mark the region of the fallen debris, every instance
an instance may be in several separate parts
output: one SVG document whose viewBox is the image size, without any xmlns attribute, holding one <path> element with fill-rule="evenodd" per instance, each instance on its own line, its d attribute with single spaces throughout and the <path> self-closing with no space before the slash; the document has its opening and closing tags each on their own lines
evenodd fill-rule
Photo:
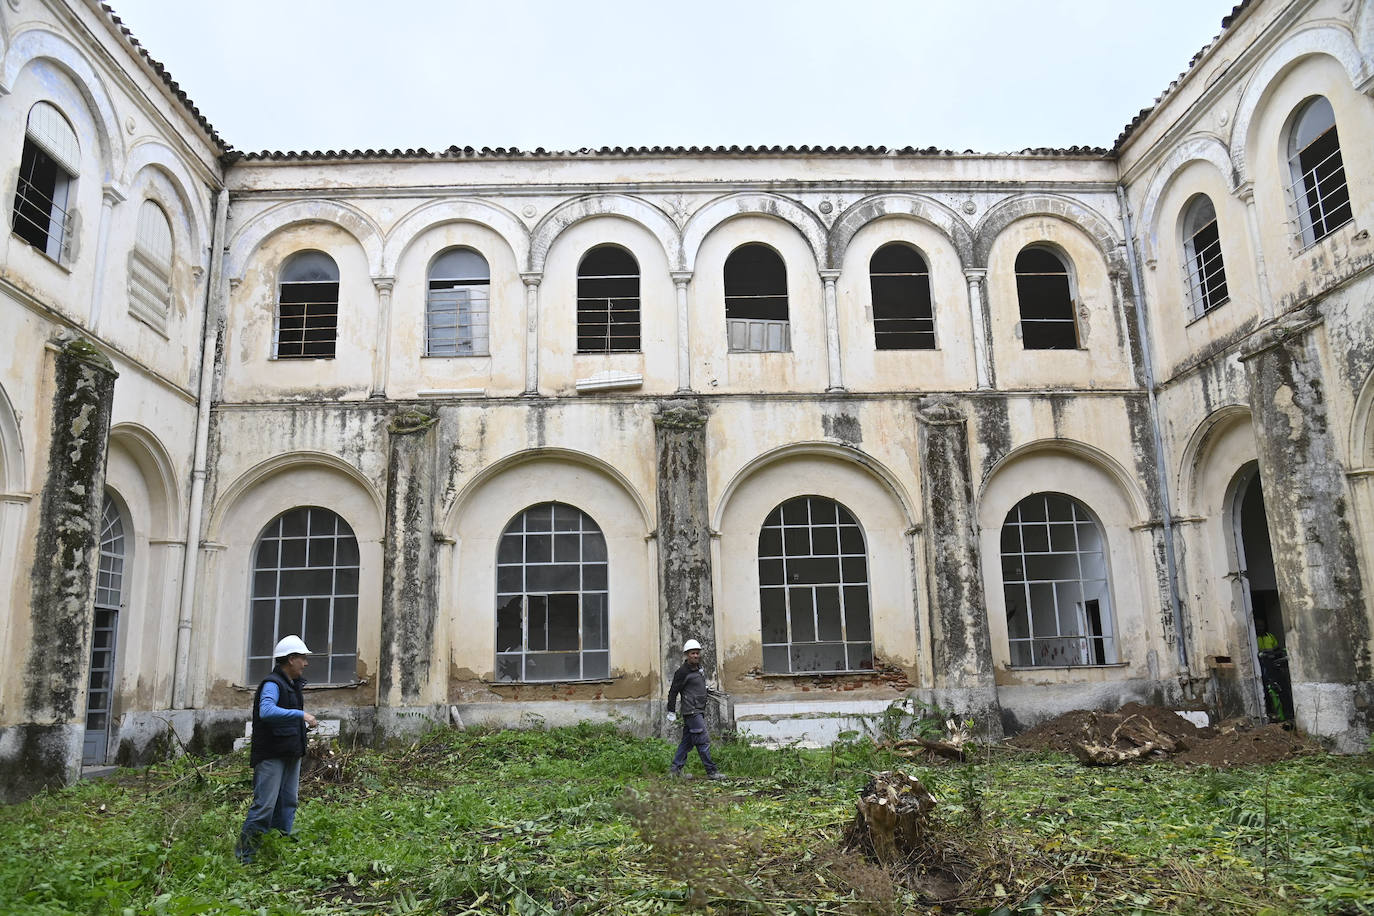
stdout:
<svg viewBox="0 0 1374 916">
<path fill-rule="evenodd" d="M 936 799 L 916 777 L 896 771 L 885 771 L 876 774 L 863 789 L 856 804 L 856 816 L 846 832 L 845 848 L 860 850 L 885 866 L 905 864 L 926 851 L 930 829 L 929 815 L 936 805 Z"/>
</svg>

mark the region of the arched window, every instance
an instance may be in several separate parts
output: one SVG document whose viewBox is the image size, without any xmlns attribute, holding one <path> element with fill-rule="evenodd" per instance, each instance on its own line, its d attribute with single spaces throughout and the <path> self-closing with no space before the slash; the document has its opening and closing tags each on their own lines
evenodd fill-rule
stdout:
<svg viewBox="0 0 1374 916">
<path fill-rule="evenodd" d="M 763 666 L 768 673 L 842 672 L 873 669 L 872 636 L 865 541 L 861 527 L 845 507 L 821 496 L 802 496 L 785 501 L 771 512 L 761 527 L 758 550 Z"/>
<path fill-rule="evenodd" d="M 277 315 L 274 329 L 273 356 L 279 359 L 304 358 L 334 358 L 338 324 L 339 272 L 332 258 L 320 251 L 304 251 L 292 255 L 281 267 Z"/>
<path fill-rule="evenodd" d="M 1288 147 L 1290 178 L 1290 199 L 1295 213 L 1298 233 L 1306 246 L 1316 242 L 1353 218 L 1339 138 L 1332 107 L 1326 98 L 1318 96 L 1309 100 L 1298 110 L 1289 132 Z"/>
<path fill-rule="evenodd" d="M 640 281 L 638 263 L 627 250 L 613 245 L 604 245 L 592 249 L 583 258 L 578 268 L 577 283 L 577 352 L 631 352 L 640 350 L 641 331 L 640 314 Z"/>
<path fill-rule="evenodd" d="M 728 342 L 728 350 L 737 352 L 784 352 L 790 350 L 790 342 L 786 268 L 782 259 L 775 251 L 763 244 L 749 243 L 736 248 L 727 258 L 724 267 L 724 279 Z"/>
<path fill-rule="evenodd" d="M 16 191 L 12 221 L 13 232 L 26 242 L 59 262 L 66 262 L 70 256 L 71 214 L 74 184 L 79 172 L 80 152 L 75 131 L 62 113 L 51 104 L 39 101 L 29 111 Z"/>
<path fill-rule="evenodd" d="M 563 503 L 547 502 L 527 508 L 506 527 L 498 546 L 496 613 L 496 678 L 500 681 L 557 681 L 603 679 L 609 677 L 608 626 L 608 563 L 606 539 L 593 519 L 578 509 Z"/>
<path fill-rule="evenodd" d="M 359 547 L 350 525 L 332 511 L 318 507 L 298 507 L 281 514 L 264 529 L 255 549 L 246 683 L 256 684 L 273 669 L 272 649 L 283 636 L 300 635 L 312 652 L 309 679 L 316 683 L 343 684 L 355 681 L 359 584 Z"/>
<path fill-rule="evenodd" d="M 1225 303 L 1229 296 L 1220 242 L 1216 213 L 1210 197 L 1200 194 L 1194 197 L 1185 211 L 1183 226 L 1184 252 L 1184 271 L 1195 315 L 1201 315 Z"/>
<path fill-rule="evenodd" d="M 1053 493 L 1036 493 L 1022 500 L 1008 513 L 1001 532 L 1001 557 L 1011 662 L 1012 666 L 1065 666 L 1115 664 L 1117 659 L 1106 564 L 1105 543 L 1101 528 L 1082 504 L 1070 497 Z"/>
<path fill-rule="evenodd" d="M 925 258 L 915 249 L 903 243 L 890 243 L 879 248 L 870 259 L 870 276 L 875 345 L 880 350 L 936 349 L 929 272 Z"/>
<path fill-rule="evenodd" d="M 169 220 L 160 206 L 151 200 L 145 200 L 140 207 L 134 246 L 130 254 L 128 276 L 131 313 L 160 331 L 165 331 L 171 306 L 172 234 Z"/>
<path fill-rule="evenodd" d="M 1015 268 L 1023 345 L 1025 349 L 1075 349 L 1078 345 L 1074 307 L 1068 268 L 1060 256 L 1047 248 L 1032 246 L 1022 250 L 1016 258 Z"/>
<path fill-rule="evenodd" d="M 430 265 L 426 309 L 426 356 L 482 356 L 489 354 L 489 319 L 488 294 L 490 281 L 487 261 L 478 252 L 465 248 L 451 248 L 439 254 Z"/>
<path fill-rule="evenodd" d="M 93 621 L 91 657 L 83 748 L 83 764 L 103 764 L 107 760 L 109 739 L 112 722 L 112 703 L 119 615 L 124 599 L 124 576 L 126 565 L 126 540 L 124 519 L 115 501 L 107 493 L 103 507 Z"/>
</svg>

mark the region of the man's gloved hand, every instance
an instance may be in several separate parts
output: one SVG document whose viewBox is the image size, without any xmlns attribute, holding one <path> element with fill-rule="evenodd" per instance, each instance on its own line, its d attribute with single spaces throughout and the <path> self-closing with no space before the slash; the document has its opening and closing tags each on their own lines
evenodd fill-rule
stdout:
<svg viewBox="0 0 1374 916">
<path fill-rule="evenodd" d="M 671 724 L 676 722 L 677 718 L 677 714 L 672 711 L 668 711 L 666 714 L 667 721 Z"/>
</svg>

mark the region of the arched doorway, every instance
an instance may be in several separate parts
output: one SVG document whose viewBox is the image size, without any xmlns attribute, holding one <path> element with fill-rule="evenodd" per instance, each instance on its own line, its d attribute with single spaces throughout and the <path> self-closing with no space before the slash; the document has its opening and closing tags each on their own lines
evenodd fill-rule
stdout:
<svg viewBox="0 0 1374 916">
<path fill-rule="evenodd" d="M 1286 650 L 1286 633 L 1265 511 L 1263 487 L 1256 462 L 1250 462 L 1237 474 L 1232 507 L 1232 523 L 1236 546 L 1237 570 L 1242 589 L 1250 651 L 1256 674 L 1255 690 L 1258 698 L 1257 706 L 1270 721 L 1292 721 L 1293 711 Z"/>
<path fill-rule="evenodd" d="M 112 705 L 119 615 L 125 596 L 125 573 L 127 557 L 126 528 L 123 516 L 116 502 L 107 494 L 104 501 L 100 539 L 97 582 L 93 620 L 90 666 L 82 765 L 106 763 L 112 720 Z"/>
</svg>

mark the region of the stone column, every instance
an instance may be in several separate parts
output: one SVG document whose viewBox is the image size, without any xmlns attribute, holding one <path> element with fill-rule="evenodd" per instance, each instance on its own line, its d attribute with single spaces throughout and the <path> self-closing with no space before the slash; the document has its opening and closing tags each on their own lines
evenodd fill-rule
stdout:
<svg viewBox="0 0 1374 916">
<path fill-rule="evenodd" d="M 1283 613 L 1297 725 L 1305 731 L 1331 739 L 1341 752 L 1362 751 L 1374 721 L 1374 663 L 1370 656 L 1371 622 L 1365 606 L 1357 543 L 1351 525 L 1353 502 L 1330 419 L 1319 353 L 1323 319 L 1317 307 L 1307 307 L 1256 333 L 1241 350 L 1246 371 L 1269 531 Z"/>
<path fill-rule="evenodd" d="M 394 285 L 394 277 L 373 277 L 373 283 L 378 295 L 378 323 L 374 353 L 371 398 L 385 398 L 389 375 L 389 347 L 391 335 L 391 298 Z"/>
<path fill-rule="evenodd" d="M 1271 296 L 1263 250 L 1263 242 L 1260 231 L 1254 192 L 1254 181 L 1246 181 L 1236 189 L 1235 194 L 1245 204 L 1247 228 L 1257 281 L 1261 319 L 1265 322 L 1274 316 L 1274 306 Z"/>
<path fill-rule="evenodd" d="M 126 199 L 126 195 L 114 184 L 105 184 L 102 190 L 102 204 L 99 218 L 91 296 L 87 326 L 93 330 L 97 327 L 101 315 L 106 269 L 109 230 L 113 207 Z"/>
<path fill-rule="evenodd" d="M 433 430 L 438 418 L 416 409 L 399 412 L 389 424 L 389 451 L 378 686 L 378 729 L 386 736 L 406 735 L 432 727 L 431 718 L 441 723 L 445 721 L 440 704 L 431 695 L 431 666 L 435 649 L 437 556 L 434 538 L 434 512 L 431 491 L 436 472 L 436 445 Z"/>
<path fill-rule="evenodd" d="M 677 347 L 678 393 L 689 393 L 691 389 L 691 370 L 690 319 L 688 300 L 688 287 L 693 273 L 685 271 L 675 271 L 670 274 L 675 286 L 677 313 Z"/>
<path fill-rule="evenodd" d="M 828 382 L 827 392 L 839 392 L 845 390 L 843 381 L 841 352 L 837 310 L 836 281 L 841 271 L 833 269 L 820 270 L 820 276 L 823 282 L 826 331 Z"/>
<path fill-rule="evenodd" d="M 538 396 L 539 376 L 538 358 L 539 354 L 539 288 L 542 278 L 542 273 L 532 272 L 522 272 L 521 276 L 526 288 L 526 380 L 524 394 L 528 396 Z"/>
<path fill-rule="evenodd" d="M 964 270 L 968 288 L 970 315 L 973 338 L 977 388 L 981 390 L 992 388 L 992 375 L 990 367 L 990 347 L 984 306 L 982 296 L 982 286 L 987 272 L 985 268 L 969 268 Z"/>
<path fill-rule="evenodd" d="M 705 425 L 709 414 L 696 399 L 664 400 L 654 418 L 656 443 L 657 483 L 660 632 L 665 696 L 672 674 L 683 661 L 682 644 L 691 637 L 703 644 L 702 664 L 708 683 L 719 686 L 719 656 L 715 633 L 711 559 L 711 539 L 708 515 Z M 728 700 L 708 707 L 708 720 L 713 730 L 733 728 Z"/>
<path fill-rule="evenodd" d="M 114 383 L 117 375 L 108 359 L 83 338 L 68 342 L 56 351 L 47 475 L 43 483 L 30 588 L 30 631 L 23 675 L 25 686 L 23 710 L 0 744 L 0 793 L 6 801 L 19 800 L 47 787 L 65 786 L 79 779 L 83 743 L 86 691 L 89 671 L 95 578 L 104 495 L 105 467 Z"/>
<path fill-rule="evenodd" d="M 927 584 L 935 693 L 939 706 L 975 718 L 984 734 L 1001 736 L 1001 715 L 995 688 L 973 492 L 966 416 L 953 401 L 925 399 L 918 412 Z"/>
</svg>

